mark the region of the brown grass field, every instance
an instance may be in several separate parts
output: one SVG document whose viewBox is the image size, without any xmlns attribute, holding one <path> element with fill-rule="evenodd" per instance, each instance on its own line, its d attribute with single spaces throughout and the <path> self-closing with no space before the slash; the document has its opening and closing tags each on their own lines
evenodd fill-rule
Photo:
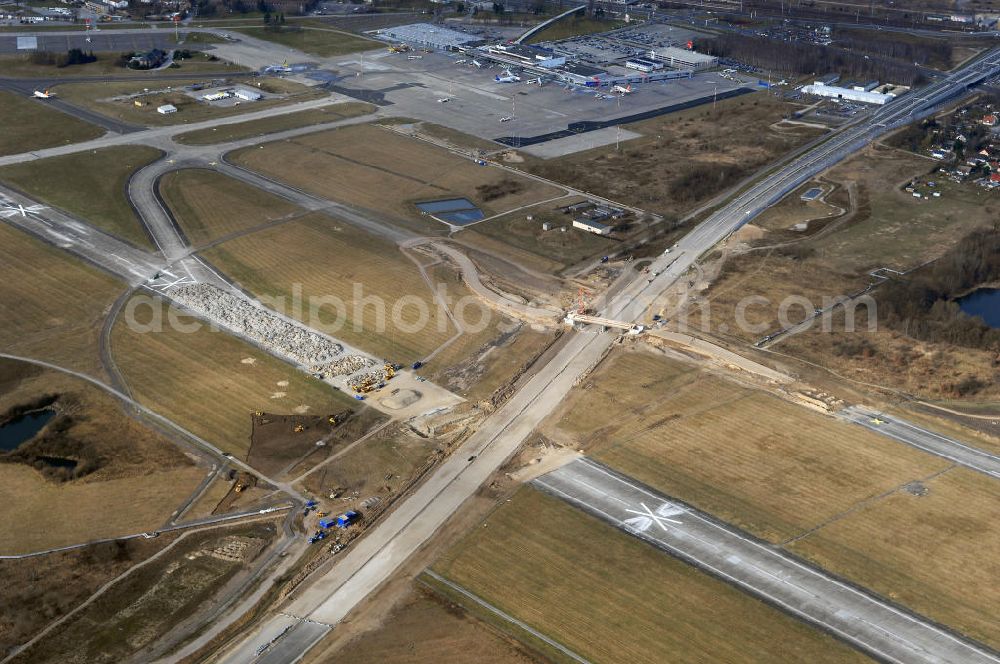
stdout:
<svg viewBox="0 0 1000 664">
<path fill-rule="evenodd" d="M 103 585 L 169 544 L 177 535 L 165 534 L 153 540 L 139 539 L 97 544 L 75 550 L 20 560 L 0 560 L 0 581 L 5 591 L 0 597 L 0 656 L 6 656 L 10 648 L 25 643 L 49 623 L 67 614 Z M 29 605 L 33 610 L 25 610 Z"/>
<path fill-rule="evenodd" d="M 58 395 L 53 408 L 60 414 L 41 432 L 42 439 L 23 444 L 20 449 L 41 455 L 64 456 L 96 468 L 87 475 L 62 481 L 44 475 L 33 467 L 7 458 L 0 466 L 0 526 L 8 536 L 3 539 L 3 554 L 20 553 L 156 529 L 195 488 L 204 474 L 168 440 L 126 415 L 118 401 L 92 385 L 60 372 L 39 369 L 15 362 L 0 361 L 0 374 L 13 377 L 13 383 L 0 382 L 0 414 L 46 395 Z"/>
<path fill-rule="evenodd" d="M 21 54 L 0 56 L 0 70 L 7 77 L 36 78 L 46 80 L 55 80 L 65 77 L 79 77 L 83 76 L 102 77 L 129 77 L 155 80 L 157 74 L 147 71 L 131 69 L 120 65 L 120 52 L 95 52 L 96 62 L 60 67 L 55 64 L 36 64 L 29 55 Z M 192 59 L 178 60 L 179 68 L 171 68 L 171 73 L 181 73 L 193 75 L 216 73 L 221 75 L 246 70 L 221 60 L 211 61 L 207 53 L 192 52 Z M 31 26 L 32 31 L 48 28 L 63 30 L 83 29 L 82 23 L 72 26 Z M 106 24 L 101 26 L 102 31 L 119 27 Z M 193 42 L 196 33 L 191 33 L 187 41 Z M 131 25 L 121 25 L 125 29 L 136 27 Z"/>
<path fill-rule="evenodd" d="M 162 81 L 157 80 L 72 83 L 61 84 L 54 88 L 55 92 L 70 102 L 114 119 L 146 126 L 160 126 L 186 124 L 262 110 L 289 103 L 317 98 L 322 94 L 305 86 L 286 81 L 281 82 L 284 98 L 266 98 L 256 102 L 226 107 L 214 106 L 191 97 L 182 88 L 194 83 L 204 83 L 223 78 L 225 74 L 209 75 L 199 78 L 197 73 L 193 71 L 191 79 Z M 163 104 L 172 104 L 178 108 L 177 113 L 162 115 L 155 110 Z M 131 99 L 117 100 L 113 98 L 141 94 L 140 101 L 144 102 L 144 106 L 136 107 Z M 231 65 L 227 73 L 243 71 Z"/>
<path fill-rule="evenodd" d="M 215 241 L 230 234 L 246 231 L 279 220 L 286 220 L 305 213 L 292 203 L 215 171 L 207 169 L 183 169 L 166 173 L 160 180 L 160 193 L 193 247 Z"/>
<path fill-rule="evenodd" d="M 289 183 L 319 196 L 337 200 L 382 214 L 427 233 L 443 232 L 447 227 L 421 215 L 413 204 L 420 201 L 461 196 L 481 205 L 487 216 L 560 195 L 560 190 L 492 168 L 480 167 L 441 148 L 418 141 L 374 125 L 354 125 L 264 145 L 262 149 L 244 149 L 229 155 L 234 162 Z M 477 192 L 477 187 L 502 183 L 512 182 L 512 192 L 485 202 Z"/>
<path fill-rule="evenodd" d="M 4 464 L 0 466 L 0 498 L 4 507 L 0 510 L 0 527 L 4 532 L 18 534 L 13 539 L 5 538 L 4 554 L 24 553 L 89 541 L 95 539 L 128 535 L 155 529 L 163 524 L 177 507 L 195 489 L 204 472 L 194 467 L 166 470 L 150 476 L 136 476 L 94 483 L 56 484 L 45 479 L 35 470 L 24 465 Z"/>
<path fill-rule="evenodd" d="M 255 136 L 259 136 L 290 129 L 333 122 L 344 119 L 368 114 L 374 111 L 375 107 L 369 104 L 360 102 L 347 102 L 326 107 L 291 113 L 255 120 L 188 132 L 174 137 L 176 142 L 188 145 L 203 145 L 223 143 Z"/>
<path fill-rule="evenodd" d="M 440 310 L 416 266 L 394 246 L 322 213 L 313 213 L 294 221 L 226 242 L 203 253 L 209 261 L 258 297 L 284 297 L 289 305 L 287 313 L 348 343 L 378 356 L 405 363 L 421 359 L 453 335 L 456 329 Z M 320 303 L 322 298 L 335 298 L 330 302 L 343 302 L 341 310 L 336 304 L 316 309 L 315 321 L 311 319 L 309 302 Z M 301 312 L 292 312 L 291 305 L 296 285 L 300 287 L 304 302 Z M 426 324 L 419 326 L 422 306 L 427 313 Z M 391 313 L 396 306 L 401 315 L 398 321 Z M 378 307 L 383 307 L 383 321 L 379 322 Z M 373 301 L 378 298 L 379 306 L 364 304 Z"/>
<path fill-rule="evenodd" d="M 547 495 L 525 487 L 436 563 L 433 569 L 596 664 L 662 662 L 667 652 L 671 662 L 862 662 L 868 659 L 824 634 L 659 551 Z"/>
<path fill-rule="evenodd" d="M 4 119 L 4 129 L 0 136 L 0 155 L 15 154 L 97 138 L 104 133 L 102 129 L 54 109 L 46 108 L 43 100 L 34 100 L 22 97 L 13 92 L 0 92 L 0 114 Z"/>
<path fill-rule="evenodd" d="M 817 129 L 780 127 L 774 125 L 798 108 L 761 92 L 719 102 L 715 107 L 707 105 L 624 126 L 644 136 L 626 142 L 618 152 L 613 144 L 549 160 L 526 157 L 525 169 L 547 178 L 664 215 L 678 215 L 726 189 L 783 154 L 819 135 Z M 692 187 L 678 184 L 695 173 L 699 194 Z"/>
<path fill-rule="evenodd" d="M 118 146 L 95 151 L 48 158 L 7 166 L 0 168 L 0 179 L 43 203 L 59 208 L 102 230 L 144 249 L 155 249 L 128 201 L 125 192 L 127 181 L 134 172 L 159 158 L 163 154 L 157 149 L 141 146 Z"/>
<path fill-rule="evenodd" d="M 250 558 L 274 537 L 276 529 L 273 523 L 258 522 L 232 527 L 190 533 L 166 554 L 114 584 L 101 597 L 33 647 L 18 654 L 12 662 L 56 662 L 97 664 L 125 661 L 129 658 L 145 659 L 156 639 L 211 605 L 212 599 L 225 583 L 240 574 L 249 562 L 223 560 L 207 553 L 237 537 L 251 545 Z"/>
<path fill-rule="evenodd" d="M 466 661 L 474 652 L 476 664 L 533 664 L 544 661 L 522 647 L 467 614 L 460 606 L 417 586 L 410 591 L 400 604 L 378 628 L 361 634 L 336 651 L 335 657 L 353 664 L 440 664 Z"/>
<path fill-rule="evenodd" d="M 865 506 L 793 544 L 792 550 L 839 574 L 996 648 L 1000 646 L 1000 633 L 997 629 L 997 608 L 1000 604 L 1000 563 L 992 553 L 1000 549 L 1000 489 L 996 480 L 967 469 L 955 468 L 924 483 L 929 493 L 919 497 L 902 489 L 873 504 Z"/>
<path fill-rule="evenodd" d="M 739 342 L 751 341 L 779 328 L 778 307 L 787 296 L 805 297 L 815 307 L 823 306 L 823 299 L 856 292 L 872 280 L 866 273 L 879 266 L 905 271 L 938 257 L 968 232 L 993 223 L 1000 208 L 980 186 L 956 184 L 939 177 L 926 175 L 936 163 L 899 150 L 879 146 L 836 167 L 824 178 L 839 187 L 830 198 L 847 208 L 846 186 L 857 189 L 857 208 L 834 223 L 840 225 L 812 238 L 797 233 L 776 231 L 773 215 L 784 215 L 788 206 L 804 205 L 796 199 L 784 202 L 762 217 L 759 224 L 772 230 L 756 243 L 764 248 L 727 259 L 720 276 L 707 291 L 713 334 Z M 842 315 L 833 318 L 833 334 L 817 329 L 783 340 L 775 349 L 831 369 L 848 378 L 907 391 L 926 398 L 948 398 L 950 386 L 973 374 L 989 386 L 980 396 L 996 399 L 993 353 L 917 341 L 885 328 L 869 334 L 863 308 L 856 323 L 862 331 L 845 335 Z M 901 189 L 913 177 L 936 180 L 941 198 L 916 199 Z M 771 304 L 748 308 L 747 321 L 761 327 L 757 330 L 743 330 L 734 317 L 740 300 L 750 296 L 766 297 Z M 848 349 L 863 339 L 872 352 L 861 354 Z M 788 315 L 792 322 L 800 321 L 806 309 L 796 306 Z"/>
<path fill-rule="evenodd" d="M 191 334 L 172 329 L 164 317 L 163 331 L 146 333 L 133 332 L 122 320 L 117 323 L 112 334 L 112 350 L 115 361 L 137 400 L 226 451 L 244 458 L 250 444 L 251 413 L 257 410 L 292 413 L 297 409 L 312 413 L 338 412 L 357 403 L 318 380 L 224 332 L 213 332 L 206 326 Z M 137 320 L 147 323 L 148 307 L 137 310 Z M 191 322 L 186 316 L 178 316 L 182 321 Z"/>
<path fill-rule="evenodd" d="M 759 391 L 751 390 L 642 351 L 616 354 L 593 375 L 559 422 L 557 432 L 596 458 L 648 484 L 774 543 L 799 535 L 858 504 L 947 467 L 947 463 L 859 427 L 828 418 Z M 618 414 L 611 424 L 605 419 L 609 410 Z"/>
<path fill-rule="evenodd" d="M 125 284 L 101 271 L 4 224 L 0 224 L 0 279 L 5 285 L 0 292 L 0 345 L 5 352 L 54 362 L 99 376 L 98 338 L 105 310 L 125 288 Z"/>
<path fill-rule="evenodd" d="M 579 202 L 580 198 L 567 198 L 551 203 L 516 212 L 472 226 L 469 230 L 458 233 L 456 237 L 465 242 L 469 235 L 481 234 L 521 250 L 541 256 L 544 260 L 553 262 L 557 270 L 585 259 L 613 251 L 619 243 L 614 240 L 572 228 L 572 216 L 564 214 L 556 208 Z M 551 224 L 550 231 L 542 231 L 542 225 L 545 221 Z M 567 227 L 566 233 L 560 231 L 560 227 Z M 526 215 L 532 215 L 532 220 L 527 220 Z"/>
<path fill-rule="evenodd" d="M 334 461 L 308 475 L 302 483 L 303 488 L 311 494 L 319 497 L 324 503 L 332 490 L 340 489 L 344 497 L 355 495 L 362 500 L 371 496 L 378 496 L 385 502 L 400 489 L 422 468 L 429 462 L 440 443 L 432 439 L 423 439 L 402 430 L 398 425 L 390 425 Z M 357 506 L 337 499 L 330 502 L 335 510 L 342 510 Z"/>
</svg>

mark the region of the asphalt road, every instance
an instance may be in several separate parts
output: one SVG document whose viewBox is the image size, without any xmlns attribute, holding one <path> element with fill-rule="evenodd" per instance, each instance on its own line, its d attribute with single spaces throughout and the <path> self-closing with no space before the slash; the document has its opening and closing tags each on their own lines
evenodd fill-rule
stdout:
<svg viewBox="0 0 1000 664">
<path fill-rule="evenodd" d="M 983 473 L 1000 480 L 1000 457 L 922 428 L 901 419 L 889 416 L 862 406 L 851 406 L 839 411 L 838 416 L 872 430 L 877 433 Z"/>
<path fill-rule="evenodd" d="M 578 459 L 532 482 L 535 486 L 607 522 L 749 592 L 786 611 L 812 623 L 884 661 L 911 664 L 998 664 L 1000 657 L 981 646 L 962 639 L 922 617 L 899 609 L 872 595 L 844 583 L 794 557 L 728 525 L 724 525 L 690 507 L 644 487 L 588 459 Z"/>
<path fill-rule="evenodd" d="M 558 352 L 425 481 L 422 485 L 345 554 L 329 573 L 313 582 L 289 608 L 289 613 L 334 625 L 393 574 L 398 567 L 439 529 L 451 514 L 514 453 L 520 444 L 604 355 L 616 338 L 610 334 L 577 334 L 570 337 Z M 700 255 L 796 187 L 889 130 L 930 113 L 939 106 L 1000 69 L 1000 48 L 928 88 L 914 92 L 848 127 L 759 181 L 696 227 L 682 239 L 676 250 L 655 260 L 650 271 L 660 273 L 649 281 L 641 274 L 614 296 L 600 314 L 611 319 L 637 320 L 654 299 L 686 273 Z M 261 641 L 252 632 L 239 648 Z M 234 664 L 245 661 L 232 656 L 232 651 L 220 661 Z M 277 664 L 280 660 L 262 657 L 261 662 Z"/>
</svg>

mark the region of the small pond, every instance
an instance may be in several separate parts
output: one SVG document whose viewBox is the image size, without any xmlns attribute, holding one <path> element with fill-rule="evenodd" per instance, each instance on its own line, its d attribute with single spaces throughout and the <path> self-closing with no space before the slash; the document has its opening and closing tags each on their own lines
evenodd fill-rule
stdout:
<svg viewBox="0 0 1000 664">
<path fill-rule="evenodd" d="M 472 202 L 463 198 L 441 200 L 424 202 L 415 204 L 420 210 L 448 223 L 456 225 L 464 225 L 482 220 L 484 216 L 483 212 Z"/>
<path fill-rule="evenodd" d="M 54 410 L 45 409 L 24 414 L 16 418 L 0 428 L 0 451 L 11 451 L 32 438 L 57 414 Z"/>
<path fill-rule="evenodd" d="M 990 327 L 1000 328 L 1000 289 L 994 288 L 980 288 L 957 301 L 962 311 L 969 315 L 981 317 Z"/>
</svg>

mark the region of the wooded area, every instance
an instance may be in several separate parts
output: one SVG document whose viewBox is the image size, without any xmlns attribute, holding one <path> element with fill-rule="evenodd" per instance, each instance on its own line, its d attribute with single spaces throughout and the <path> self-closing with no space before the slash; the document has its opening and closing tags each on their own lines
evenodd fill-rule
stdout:
<svg viewBox="0 0 1000 664">
<path fill-rule="evenodd" d="M 878 314 L 879 322 L 910 337 L 927 341 L 949 343 L 966 347 L 1000 351 L 1000 329 L 991 328 L 979 318 L 969 316 L 962 312 L 955 299 L 982 285 L 1000 281 L 1000 231 L 994 228 L 975 232 L 962 239 L 952 250 L 929 266 L 917 272 L 887 283 L 877 290 Z"/>
</svg>

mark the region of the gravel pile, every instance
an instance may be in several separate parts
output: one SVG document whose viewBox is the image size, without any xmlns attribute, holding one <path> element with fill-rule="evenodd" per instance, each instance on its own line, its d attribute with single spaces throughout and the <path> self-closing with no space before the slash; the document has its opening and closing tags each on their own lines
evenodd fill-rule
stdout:
<svg viewBox="0 0 1000 664">
<path fill-rule="evenodd" d="M 176 287 L 170 293 L 173 298 L 187 307 L 224 327 L 231 329 L 280 355 L 290 358 L 302 365 L 320 367 L 333 366 L 349 360 L 371 361 L 359 356 L 337 358 L 343 351 L 343 346 L 302 326 L 296 325 L 235 295 L 209 284 L 196 284 Z M 355 370 L 363 368 L 363 364 L 359 364 Z M 339 375 L 351 371 L 341 371 Z"/>
</svg>

